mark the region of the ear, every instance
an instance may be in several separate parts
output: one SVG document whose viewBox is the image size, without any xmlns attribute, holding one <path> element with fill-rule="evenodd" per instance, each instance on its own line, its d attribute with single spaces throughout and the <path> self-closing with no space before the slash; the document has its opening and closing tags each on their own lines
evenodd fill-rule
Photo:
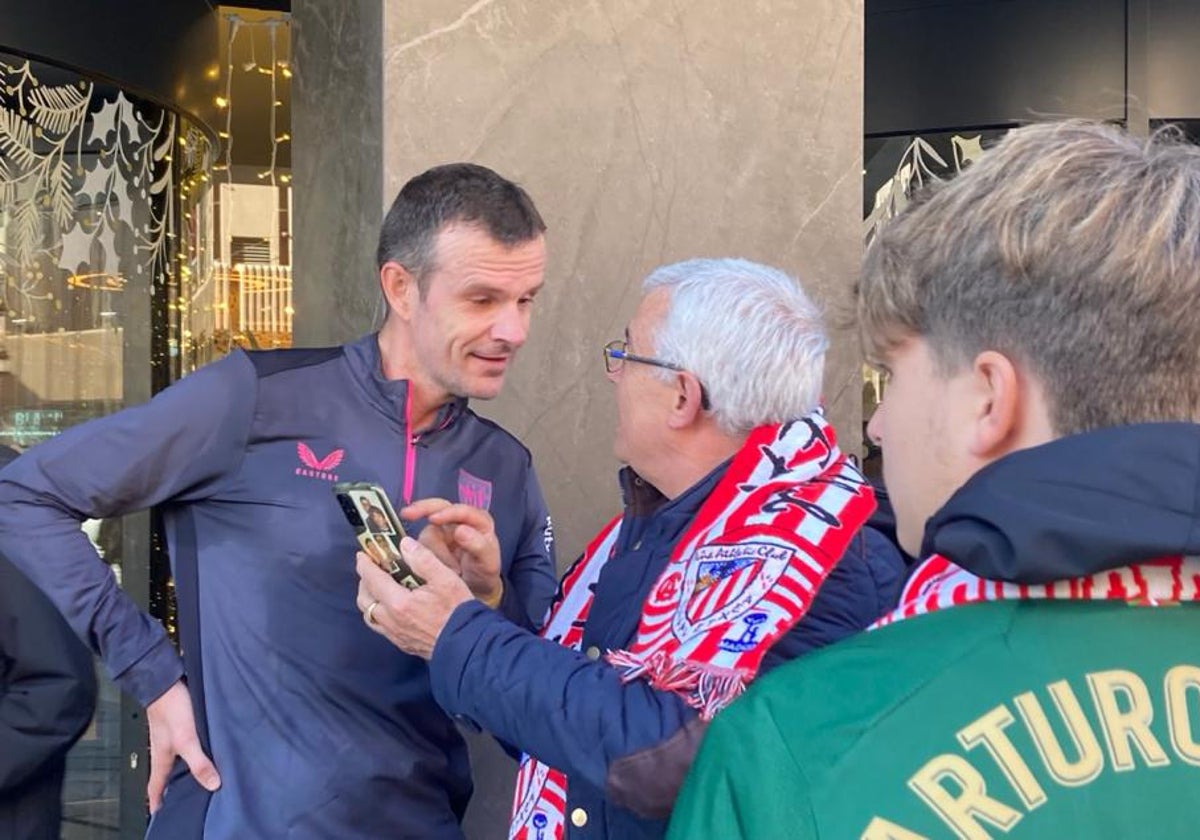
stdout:
<svg viewBox="0 0 1200 840">
<path fill-rule="evenodd" d="M 406 268 L 394 261 L 387 261 L 380 267 L 380 282 L 383 293 L 388 305 L 389 315 L 394 312 L 403 320 L 409 320 L 418 292 L 416 277 L 412 276 Z"/>
<path fill-rule="evenodd" d="M 692 425 L 702 418 L 703 414 L 702 403 L 702 390 L 699 381 L 695 375 L 686 371 L 680 371 L 675 374 L 673 382 L 674 388 L 674 400 L 668 418 L 668 427 L 674 429 L 682 429 Z"/>
<path fill-rule="evenodd" d="M 982 460 L 993 460 L 1015 449 L 1023 433 L 1021 428 L 1025 396 L 1022 391 L 1022 378 L 1017 367 L 1010 358 L 1000 352 L 988 350 L 981 353 L 975 358 L 967 387 L 971 391 L 972 423 L 968 447 L 971 454 Z"/>
</svg>

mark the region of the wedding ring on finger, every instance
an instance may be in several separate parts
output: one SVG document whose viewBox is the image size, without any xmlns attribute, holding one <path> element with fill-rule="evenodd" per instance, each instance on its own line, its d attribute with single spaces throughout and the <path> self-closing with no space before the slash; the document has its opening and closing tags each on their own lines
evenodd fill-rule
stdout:
<svg viewBox="0 0 1200 840">
<path fill-rule="evenodd" d="M 376 600 L 370 603 L 364 612 L 364 617 L 367 624 L 375 624 L 376 622 L 374 618 L 374 611 L 379 605 L 380 601 Z"/>
</svg>

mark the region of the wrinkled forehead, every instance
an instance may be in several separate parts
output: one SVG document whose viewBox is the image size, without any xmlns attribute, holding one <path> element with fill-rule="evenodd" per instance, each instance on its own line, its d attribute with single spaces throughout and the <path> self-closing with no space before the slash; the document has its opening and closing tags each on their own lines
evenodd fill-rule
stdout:
<svg viewBox="0 0 1200 840">
<path fill-rule="evenodd" d="M 458 287 L 473 284 L 501 287 L 522 293 L 540 289 L 544 279 L 546 252 L 544 239 L 541 234 L 531 239 L 509 245 L 494 238 L 483 229 L 473 226 L 449 226 L 439 233 L 429 274 L 430 283 Z"/>
</svg>

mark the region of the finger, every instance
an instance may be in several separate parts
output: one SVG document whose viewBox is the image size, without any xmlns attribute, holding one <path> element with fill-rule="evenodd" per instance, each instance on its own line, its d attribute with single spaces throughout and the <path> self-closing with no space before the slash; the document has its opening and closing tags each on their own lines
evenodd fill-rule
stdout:
<svg viewBox="0 0 1200 840">
<path fill-rule="evenodd" d="M 370 617 L 365 612 L 363 618 L 363 622 L 370 631 L 378 635 L 387 637 L 387 633 L 383 626 L 382 621 L 384 618 L 385 606 L 378 601 Z"/>
<path fill-rule="evenodd" d="M 180 747 L 180 756 L 188 766 L 191 774 L 202 787 L 211 792 L 217 790 L 221 784 L 221 780 L 215 766 L 205 754 L 197 740 L 189 740 Z"/>
<path fill-rule="evenodd" d="M 356 598 L 356 605 L 362 608 L 372 600 L 377 600 L 378 592 L 385 591 L 384 578 L 390 579 L 390 575 L 378 566 L 372 558 L 360 551 L 356 556 L 356 571 L 360 579 L 358 596 Z"/>
<path fill-rule="evenodd" d="M 396 597 L 396 589 L 402 593 L 407 594 L 406 590 L 392 578 L 390 574 L 382 569 L 368 556 L 360 552 L 356 556 L 356 570 L 360 578 L 360 597 L 366 600 L 356 599 L 361 611 L 372 601 L 383 601 L 387 597 Z"/>
<path fill-rule="evenodd" d="M 439 527 L 431 526 L 422 530 L 418 542 L 427 548 L 448 568 L 457 574 L 461 574 L 461 565 L 450 544 L 451 537 Z"/>
<path fill-rule="evenodd" d="M 481 559 L 489 559 L 493 552 L 494 538 L 468 525 L 460 525 L 455 530 L 453 536 L 456 545 L 474 557 Z"/>
<path fill-rule="evenodd" d="M 147 785 L 147 796 L 149 803 L 149 809 L 152 814 L 161 807 L 163 794 L 171 769 L 171 756 L 169 752 L 152 747 L 150 758 L 151 765 Z"/>
<path fill-rule="evenodd" d="M 488 512 L 476 507 L 460 503 L 448 505 L 430 514 L 428 518 L 431 523 L 444 526 L 449 525 L 468 525 L 486 533 L 494 531 L 494 521 Z"/>
<path fill-rule="evenodd" d="M 441 509 L 453 505 L 448 500 L 440 498 L 428 498 L 411 503 L 400 510 L 399 514 L 402 519 L 413 521 L 428 517 Z"/>
<path fill-rule="evenodd" d="M 500 547 L 493 534 L 485 534 L 469 526 L 459 526 L 455 529 L 454 536 L 455 544 L 465 554 L 474 560 L 473 566 L 475 570 L 500 572 Z"/>
<path fill-rule="evenodd" d="M 375 600 L 367 590 L 365 581 L 360 580 L 357 591 L 355 602 L 356 607 L 360 613 L 363 613 L 371 603 Z"/>
<path fill-rule="evenodd" d="M 407 563 L 418 576 L 422 578 L 428 583 L 449 579 L 461 583 L 458 578 L 457 573 L 447 567 L 433 552 L 410 537 L 405 537 L 401 542 L 401 550 Z"/>
</svg>

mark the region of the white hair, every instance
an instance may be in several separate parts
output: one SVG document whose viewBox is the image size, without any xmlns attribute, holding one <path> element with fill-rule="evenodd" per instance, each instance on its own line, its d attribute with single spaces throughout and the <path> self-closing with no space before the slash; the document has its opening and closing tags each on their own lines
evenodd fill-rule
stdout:
<svg viewBox="0 0 1200 840">
<path fill-rule="evenodd" d="M 821 395 L 826 350 L 829 345 L 819 308 L 807 296 L 798 282 L 782 271 L 742 259 L 695 259 L 658 268 L 643 281 L 644 294 L 664 289 L 670 294 L 667 311 L 653 338 L 655 356 L 695 374 L 709 397 L 711 415 L 723 432 L 740 435 L 762 424 L 790 421 L 805 416 L 818 406 Z M 673 374 L 660 369 L 657 374 L 667 380 Z"/>
</svg>

